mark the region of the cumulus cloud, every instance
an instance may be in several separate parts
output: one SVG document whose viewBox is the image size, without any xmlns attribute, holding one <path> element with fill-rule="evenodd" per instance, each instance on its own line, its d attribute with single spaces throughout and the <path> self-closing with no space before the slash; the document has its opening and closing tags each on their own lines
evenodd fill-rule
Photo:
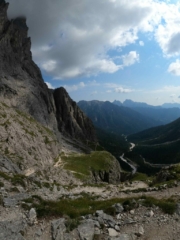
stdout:
<svg viewBox="0 0 180 240">
<path fill-rule="evenodd" d="M 115 87 L 115 92 L 120 93 L 129 93 L 133 91 L 134 90 L 126 88 L 120 87 L 116 88 Z"/>
<path fill-rule="evenodd" d="M 123 63 L 123 67 L 133 65 L 134 63 L 139 61 L 139 55 L 136 51 L 133 51 L 129 52 L 129 54 L 123 55 L 122 58 Z"/>
<path fill-rule="evenodd" d="M 63 87 L 69 92 L 71 92 L 76 91 L 85 87 L 86 85 L 85 86 L 84 82 L 80 82 L 80 83 L 72 85 L 64 85 Z"/>
<path fill-rule="evenodd" d="M 178 58 L 176 61 L 170 64 L 168 68 L 168 72 L 176 76 L 180 76 L 180 61 Z"/>
<path fill-rule="evenodd" d="M 179 25 L 180 19 L 180 3 L 178 2 L 175 4 L 168 4 L 164 2 L 160 2 L 162 3 L 157 3 L 157 7 L 156 11 L 159 12 L 160 17 L 161 15 L 161 20 L 157 26 L 156 30 L 155 31 L 155 37 L 157 41 L 162 49 L 164 54 L 169 57 L 172 56 L 179 55 L 180 53 L 180 43 L 179 45 L 180 37 Z"/>
<path fill-rule="evenodd" d="M 32 51 L 34 59 L 41 69 L 55 79 L 67 79 L 84 76 L 96 75 L 101 72 L 108 73 L 113 73 L 123 68 L 108 55 L 110 49 L 120 49 L 138 41 L 138 32 L 150 32 L 155 38 L 165 55 L 170 56 L 180 54 L 180 33 L 179 29 L 180 17 L 180 3 L 172 4 L 168 1 L 146 0 L 142 1 L 136 0 L 131 1 L 123 0 L 79 0 L 75 1 L 69 0 L 37 0 L 26 1 L 22 0 L 8 0 L 10 3 L 8 14 L 10 18 L 14 18 L 20 15 L 25 15 L 27 18 L 27 24 L 29 27 L 29 34 L 32 38 Z M 129 66 L 138 61 L 140 56 L 134 51 L 128 56 L 124 56 L 124 66 Z M 143 42 L 139 41 L 140 46 L 143 46 Z"/>
<path fill-rule="evenodd" d="M 117 93 L 128 93 L 133 92 L 133 89 L 132 89 L 125 87 L 122 86 L 114 83 L 106 83 L 103 85 L 107 88 L 110 88 L 105 92 L 110 93 L 112 92 L 112 90 Z"/>
<path fill-rule="evenodd" d="M 144 42 L 143 41 L 139 41 L 139 44 L 140 46 L 144 46 Z"/>
<path fill-rule="evenodd" d="M 138 0 L 128 1 L 124 0 L 116 1 L 108 0 L 104 1 L 100 0 L 79 0 L 75 1 L 69 0 L 37 0 L 32 0 L 25 3 L 24 0 L 9 0 L 10 4 L 8 14 L 10 18 L 14 18 L 21 14 L 26 15 L 29 28 L 29 34 L 32 38 L 32 46 L 33 58 L 44 71 L 56 79 L 66 79 L 84 76 L 96 75 L 102 72 L 109 73 L 113 73 L 121 69 L 121 66 L 115 63 L 108 54 L 109 49 L 121 48 L 135 42 L 138 38 L 138 30 L 142 29 L 147 31 L 151 30 L 151 24 L 149 19 L 152 12 L 151 0 L 147 0 L 142 2 Z M 128 64 L 128 60 L 124 59 L 126 66 L 130 66 L 132 61 Z"/>
</svg>

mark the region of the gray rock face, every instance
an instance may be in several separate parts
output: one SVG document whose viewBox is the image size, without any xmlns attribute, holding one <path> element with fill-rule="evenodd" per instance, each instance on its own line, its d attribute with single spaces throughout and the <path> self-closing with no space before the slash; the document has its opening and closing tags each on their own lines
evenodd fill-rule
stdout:
<svg viewBox="0 0 180 240">
<path fill-rule="evenodd" d="M 85 140 L 87 139 L 93 142 L 96 140 L 95 133 L 93 125 L 91 121 L 80 109 L 77 105 L 69 96 L 65 89 L 61 87 L 62 88 L 55 89 L 54 92 L 54 97 L 56 108 L 56 115 L 58 123 L 58 127 L 60 131 L 66 134 L 68 133 L 68 134 L 74 138 L 79 139 Z"/>
<path fill-rule="evenodd" d="M 53 102 L 53 97 L 45 84 L 42 79 L 41 73 L 37 65 L 33 62 L 31 53 L 30 49 L 31 47 L 31 43 L 30 39 L 27 35 L 28 28 L 26 25 L 26 18 L 19 18 L 9 21 L 7 18 L 7 10 L 8 4 L 5 4 L 5 1 L 1 1 L 0 8 L 0 37 L 1 35 L 0 44 L 0 97 L 12 105 L 17 107 L 23 111 L 27 112 L 37 119 L 40 122 L 46 125 L 53 125 L 55 121 L 53 118 L 53 114 L 55 110 Z"/>
<path fill-rule="evenodd" d="M 131 235 L 125 234 L 121 234 L 120 236 L 115 238 L 111 238 L 111 239 L 118 240 L 133 240 L 133 237 L 129 236 Z"/>
<path fill-rule="evenodd" d="M 113 228 L 109 228 L 108 231 L 110 237 L 114 237 L 118 236 L 118 232 L 114 229 Z"/>
<path fill-rule="evenodd" d="M 18 166 L 11 161 L 11 160 L 4 156 L 0 155 L 0 171 L 5 172 L 19 173 L 17 174 L 21 173 L 21 170 L 17 167 Z"/>
<path fill-rule="evenodd" d="M 32 61 L 32 55 L 30 50 L 31 46 L 31 41 L 27 34 L 28 30 L 26 23 L 26 19 L 21 17 L 9 21 L 7 17 L 7 12 L 8 4 L 6 4 L 4 0 L 0 0 L 0 5 L 0 100 L 11 106 L 13 106 L 24 112 L 26 112 L 32 116 L 38 121 L 44 125 L 54 130 L 59 137 L 58 129 L 64 133 L 70 135 L 71 137 L 85 140 L 96 141 L 93 126 L 91 122 L 70 98 L 64 88 L 61 88 L 54 91 L 50 90 L 44 82 L 39 67 Z"/>
<path fill-rule="evenodd" d="M 123 206 L 121 205 L 123 204 L 117 203 L 112 206 L 114 207 L 117 214 L 123 212 L 124 210 Z"/>
<path fill-rule="evenodd" d="M 92 171 L 92 174 L 94 178 L 95 182 L 107 182 L 113 184 L 115 184 L 121 181 L 121 170 L 120 165 L 116 158 L 114 158 L 114 160 L 111 164 L 111 166 L 109 170 L 107 171 L 99 170 L 101 171 Z"/>
<path fill-rule="evenodd" d="M 0 222 L 0 239 L 5 240 L 5 239 L 12 240 L 25 240 L 23 236 L 22 235 L 23 232 L 25 231 L 26 225 L 24 222 L 20 221 L 13 222 L 9 221 L 2 221 L 4 222 Z"/>
<path fill-rule="evenodd" d="M 35 209 L 33 208 L 31 208 L 29 212 L 29 224 L 32 225 L 37 221 L 37 214 Z"/>
<path fill-rule="evenodd" d="M 113 218 L 113 217 L 105 213 L 101 210 L 97 211 L 96 210 L 96 214 L 98 218 L 97 219 L 99 222 L 99 224 L 103 224 L 106 223 L 109 228 L 113 228 L 112 227 L 114 228 L 116 224 L 116 222 Z"/>
<path fill-rule="evenodd" d="M 92 220 L 88 220 L 86 221 L 80 225 L 78 226 L 78 230 L 80 235 L 80 239 L 83 240 L 93 240 L 94 236 L 95 229 L 94 228 L 94 222 Z"/>
<path fill-rule="evenodd" d="M 65 221 L 65 219 L 63 218 L 60 219 L 52 221 L 51 225 L 52 233 L 52 239 L 55 240 L 64 240 L 64 234 L 66 230 Z"/>
<path fill-rule="evenodd" d="M 178 203 L 177 206 L 176 212 L 179 216 L 180 214 L 180 203 Z"/>
<path fill-rule="evenodd" d="M 18 193 L 20 194 L 16 194 L 8 197 L 4 197 L 3 199 L 3 203 L 5 207 L 14 207 L 21 201 L 30 197 L 30 195 L 26 193 Z"/>
</svg>

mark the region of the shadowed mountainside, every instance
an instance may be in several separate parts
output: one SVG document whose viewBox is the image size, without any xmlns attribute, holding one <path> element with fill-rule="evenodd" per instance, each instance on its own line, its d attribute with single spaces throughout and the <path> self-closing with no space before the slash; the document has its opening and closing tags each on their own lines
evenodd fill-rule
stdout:
<svg viewBox="0 0 180 240">
<path fill-rule="evenodd" d="M 95 101 L 82 101 L 78 102 L 78 106 L 82 109 L 93 122 L 95 126 L 104 130 L 107 131 L 117 134 L 126 134 L 126 135 L 141 131 L 148 128 L 159 125 L 158 124 L 158 122 L 149 118 L 149 117 L 144 116 L 131 109 L 126 107 L 117 106 L 114 104 L 107 101 L 105 102 L 99 101 L 93 100 Z"/>
<path fill-rule="evenodd" d="M 142 156 L 146 161 L 157 164 L 167 164 L 178 163 L 180 160 L 180 150 L 179 146 L 180 140 L 180 118 L 166 125 L 157 127 L 142 131 L 142 132 L 128 136 L 128 140 L 132 142 L 136 143 L 136 147 L 134 148 L 132 152 Z"/>
<path fill-rule="evenodd" d="M 172 106 L 167 104 L 160 106 L 155 106 L 149 105 L 145 103 L 141 102 L 135 102 L 131 100 L 126 100 L 122 103 L 119 101 L 114 100 L 116 101 L 112 102 L 116 105 L 121 106 L 127 107 L 143 115 L 152 119 L 157 122 L 157 125 L 160 125 L 167 124 L 175 120 L 180 117 L 180 108 L 176 106 L 178 106 L 178 104 L 174 105 L 174 107 L 169 107 Z M 165 106 L 169 106 L 167 108 L 163 107 Z"/>
</svg>

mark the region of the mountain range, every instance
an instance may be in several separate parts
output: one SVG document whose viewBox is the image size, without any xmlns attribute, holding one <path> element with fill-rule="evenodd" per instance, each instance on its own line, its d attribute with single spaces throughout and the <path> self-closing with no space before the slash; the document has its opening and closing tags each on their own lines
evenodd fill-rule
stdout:
<svg viewBox="0 0 180 240">
<path fill-rule="evenodd" d="M 157 126 L 158 125 L 160 125 L 167 124 L 175 120 L 180 117 L 180 104 L 164 104 L 161 106 L 157 106 L 149 105 L 145 103 L 141 102 L 135 102 L 131 100 L 126 100 L 122 103 L 116 100 L 113 102 L 115 105 L 127 107 L 137 112 L 158 122 Z"/>
<path fill-rule="evenodd" d="M 132 100 L 128 99 L 124 100 L 126 101 L 121 102 L 118 100 L 114 100 L 113 103 L 120 106 L 135 107 L 151 108 L 180 108 L 180 103 L 165 103 L 161 105 L 156 105 L 158 106 L 151 105 L 144 102 L 136 102 Z"/>
<path fill-rule="evenodd" d="M 95 100 L 93 101 L 82 101 L 78 102 L 78 105 L 81 109 L 92 121 L 95 126 L 109 132 L 114 133 L 119 135 L 124 134 L 126 135 L 141 131 L 148 128 L 155 126 L 160 125 L 160 122 L 152 119 L 149 117 L 144 116 L 141 114 L 127 107 L 122 106 L 118 106 L 112 103 L 107 101 L 105 102 Z"/>
</svg>

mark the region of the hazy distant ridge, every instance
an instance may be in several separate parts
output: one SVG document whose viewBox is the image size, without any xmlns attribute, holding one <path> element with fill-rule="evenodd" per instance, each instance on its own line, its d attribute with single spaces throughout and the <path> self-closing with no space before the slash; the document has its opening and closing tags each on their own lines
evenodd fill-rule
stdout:
<svg viewBox="0 0 180 240">
<path fill-rule="evenodd" d="M 175 120 L 180 117 L 180 104 L 176 103 L 175 104 L 171 103 L 166 103 L 161 106 L 155 106 L 146 104 L 148 103 L 139 102 L 135 102 L 131 100 L 126 100 L 122 103 L 119 101 L 116 100 L 113 102 L 115 105 L 127 107 L 132 109 L 141 114 L 145 116 L 155 120 L 155 121 L 159 122 L 159 125 L 167 124 Z"/>
</svg>

